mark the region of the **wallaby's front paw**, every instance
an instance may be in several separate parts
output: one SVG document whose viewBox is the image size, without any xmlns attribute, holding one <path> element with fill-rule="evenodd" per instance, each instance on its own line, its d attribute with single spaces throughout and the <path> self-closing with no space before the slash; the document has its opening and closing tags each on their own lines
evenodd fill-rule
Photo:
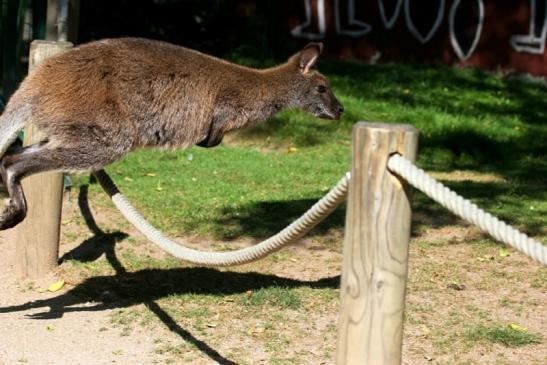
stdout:
<svg viewBox="0 0 547 365">
<path fill-rule="evenodd" d="M 26 215 L 26 211 L 14 205 L 10 202 L 5 208 L 3 212 L 0 216 L 0 230 L 5 230 L 14 227 L 22 221 L 23 221 Z"/>
</svg>

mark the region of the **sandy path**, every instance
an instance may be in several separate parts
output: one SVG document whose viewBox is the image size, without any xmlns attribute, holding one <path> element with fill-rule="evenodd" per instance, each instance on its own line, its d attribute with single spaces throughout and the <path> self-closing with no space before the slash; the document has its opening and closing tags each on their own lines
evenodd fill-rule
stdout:
<svg viewBox="0 0 547 365">
<path fill-rule="evenodd" d="M 109 321 L 110 308 L 97 311 L 88 311 L 94 304 L 88 303 L 83 305 L 88 310 L 68 311 L 52 314 L 58 318 L 37 319 L 29 316 L 42 313 L 49 313 L 49 308 L 28 306 L 22 309 L 16 307 L 36 301 L 57 297 L 60 293 L 41 293 L 36 290 L 26 290 L 16 283 L 14 272 L 14 246 L 8 235 L 4 233 L 0 237 L 0 265 L 2 269 L 0 273 L 0 365 L 24 364 L 49 365 L 84 365 L 123 364 L 131 365 L 161 363 L 159 356 L 154 353 L 155 346 L 151 335 L 136 331 L 127 336 L 121 336 L 119 329 L 113 329 Z M 37 285 L 46 288 L 48 283 L 54 281 L 55 277 L 52 275 Z M 76 304 L 81 308 L 82 304 Z"/>
</svg>

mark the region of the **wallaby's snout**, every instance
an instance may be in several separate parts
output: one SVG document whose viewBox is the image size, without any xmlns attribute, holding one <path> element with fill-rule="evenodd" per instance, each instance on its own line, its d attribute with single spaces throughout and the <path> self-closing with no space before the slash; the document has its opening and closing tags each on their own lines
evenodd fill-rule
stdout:
<svg viewBox="0 0 547 365">
<path fill-rule="evenodd" d="M 328 81 L 324 76 L 317 72 L 315 73 L 313 82 L 315 85 L 312 92 L 307 96 L 309 97 L 312 110 L 308 109 L 310 111 L 317 117 L 325 119 L 339 120 L 344 109 L 342 105 L 335 96 Z"/>
<path fill-rule="evenodd" d="M 310 43 L 297 54 L 298 66 L 300 77 L 299 81 L 300 91 L 300 107 L 317 117 L 325 119 L 339 120 L 344 109 L 343 105 L 336 98 L 326 77 L 314 69 L 317 60 L 322 51 L 323 43 Z"/>
<path fill-rule="evenodd" d="M 316 116 L 324 119 L 339 120 L 344 109 L 343 105 L 332 95 L 331 101 L 330 99 L 327 106 L 323 104 L 319 106 L 320 112 Z"/>
</svg>

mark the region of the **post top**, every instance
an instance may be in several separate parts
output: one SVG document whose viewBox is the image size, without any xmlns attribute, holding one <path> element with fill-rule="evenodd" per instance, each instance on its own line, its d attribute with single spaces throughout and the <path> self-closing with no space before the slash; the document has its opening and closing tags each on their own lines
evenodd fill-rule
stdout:
<svg viewBox="0 0 547 365">
<path fill-rule="evenodd" d="M 69 42 L 62 41 L 58 41 L 44 40 L 36 39 L 31 42 L 31 47 L 38 47 L 46 45 L 60 47 L 69 48 L 73 47 L 73 43 Z"/>
<path fill-rule="evenodd" d="M 409 124 L 385 123 L 379 122 L 375 122 L 359 121 L 354 125 L 354 129 L 379 129 L 389 131 L 400 131 L 412 133 L 418 133 L 418 130 L 413 126 Z"/>
</svg>

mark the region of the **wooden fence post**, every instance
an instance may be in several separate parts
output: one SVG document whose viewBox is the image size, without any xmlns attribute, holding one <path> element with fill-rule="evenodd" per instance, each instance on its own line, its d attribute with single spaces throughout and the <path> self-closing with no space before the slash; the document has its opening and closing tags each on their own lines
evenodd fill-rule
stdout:
<svg viewBox="0 0 547 365">
<path fill-rule="evenodd" d="M 391 154 L 398 153 L 411 161 L 415 160 L 418 134 L 416 129 L 408 125 L 400 125 L 358 122 L 353 129 L 353 147 L 352 176 L 347 206 L 341 290 L 341 307 L 339 323 L 337 358 L 337 365 L 367 364 L 372 365 L 401 364 L 403 323 L 411 213 L 411 190 L 409 185 L 387 170 L 387 161 Z"/>
<path fill-rule="evenodd" d="M 31 176 L 23 180 L 22 184 L 27 200 L 28 210 L 26 219 L 15 228 L 14 234 L 16 245 L 16 274 L 19 279 L 34 278 L 42 276 L 56 267 L 58 263 L 59 242 L 63 181 L 63 174 L 58 172 L 48 172 Z M 46 58 L 65 51 L 71 48 L 73 44 L 66 42 L 57 42 L 36 40 L 31 43 L 29 63 L 29 73 L 38 64 Z M 31 123 L 25 128 L 24 145 L 28 145 L 39 142 L 43 137 Z"/>
</svg>

